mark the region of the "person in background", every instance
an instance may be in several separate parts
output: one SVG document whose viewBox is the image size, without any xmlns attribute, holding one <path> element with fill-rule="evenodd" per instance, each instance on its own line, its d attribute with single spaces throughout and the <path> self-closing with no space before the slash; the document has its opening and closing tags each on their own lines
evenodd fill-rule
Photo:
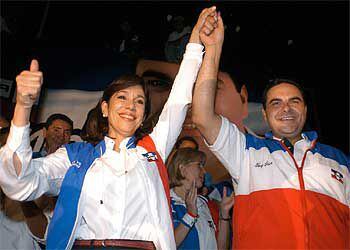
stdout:
<svg viewBox="0 0 350 250">
<path fill-rule="evenodd" d="M 176 151 L 180 148 L 192 148 L 198 150 L 199 148 L 197 141 L 192 137 L 189 136 L 185 136 L 178 139 L 173 148 L 169 156 L 166 164 L 171 161 L 172 158 Z"/>
<path fill-rule="evenodd" d="M 9 127 L 10 124 L 9 124 L 8 120 L 4 117 L 0 115 L 0 129 L 3 128 Z"/>
<path fill-rule="evenodd" d="M 205 171 L 203 167 L 206 159 L 205 154 L 201 151 L 191 148 L 179 148 L 175 153 L 168 165 L 168 170 L 170 181 L 170 192 L 174 226 L 175 228 L 175 240 L 178 249 L 228 249 L 228 243 L 230 227 L 230 222 L 231 218 L 229 212 L 232 207 L 234 196 L 226 196 L 226 189 L 224 189 L 224 195 L 220 204 L 220 218 L 214 218 L 209 208 L 208 201 L 204 196 L 198 195 L 198 189 L 202 188 L 204 180 Z"/>
<path fill-rule="evenodd" d="M 239 183 L 235 190 L 234 229 L 234 248 L 241 249 L 350 249 L 350 175 L 346 156 L 338 149 L 318 142 L 316 132 L 302 132 L 306 119 L 307 109 L 304 91 L 299 84 L 287 79 L 276 79 L 267 86 L 263 94 L 263 114 L 272 131 L 263 138 L 259 138 L 253 135 L 242 133 L 237 125 L 215 111 L 215 94 L 218 84 L 218 74 L 220 58 L 224 36 L 224 29 L 222 19 L 218 17 L 218 26 L 210 36 L 201 35 L 201 39 L 207 50 L 196 83 L 193 100 L 193 121 L 201 133 L 212 151 L 227 169 L 232 177 Z"/>
<path fill-rule="evenodd" d="M 45 123 L 45 126 L 43 132 L 44 139 L 44 143 L 42 149 L 38 152 L 33 152 L 33 158 L 37 158 L 41 157 L 46 156 L 54 152 L 60 147 L 65 144 L 69 143 L 72 134 L 73 128 L 73 121 L 68 117 L 66 115 L 57 113 L 58 114 L 53 114 L 48 117 Z"/>
<path fill-rule="evenodd" d="M 149 108 L 148 93 L 142 78 L 132 75 L 122 76 L 115 80 L 105 89 L 99 105 L 99 132 L 101 140 L 97 147 L 85 142 L 68 144 L 46 157 L 32 159 L 29 141 L 29 116 L 33 101 L 39 93 L 43 79 L 37 60 L 32 61 L 29 71 L 23 71 L 17 78 L 17 100 L 9 136 L 6 144 L 0 151 L 0 156 L 4 159 L 0 163 L 0 184 L 6 194 L 17 200 L 31 200 L 39 197 L 43 194 L 59 195 L 54 215 L 49 225 L 47 244 L 47 249 L 64 249 L 105 246 L 131 246 L 135 248 L 160 249 L 176 249 L 171 217 L 169 190 L 167 174 L 164 164 L 181 130 L 192 95 L 193 85 L 202 61 L 203 47 L 199 38 L 200 31 L 205 27 L 205 32 L 209 35 L 213 30 L 210 17 L 215 15 L 215 6 L 202 11 L 194 28 L 181 65 L 170 94 L 157 123 L 150 134 L 142 129 L 142 124 L 148 114 Z"/>
<path fill-rule="evenodd" d="M 198 150 L 199 148 L 199 146 L 196 140 L 192 137 L 188 136 L 183 136 L 185 137 L 182 137 L 176 142 L 175 147 L 176 149 L 183 148 L 192 148 Z"/>
<path fill-rule="evenodd" d="M 0 129 L 0 146 L 1 148 L 4 144 L 5 145 L 7 138 L 9 133 L 10 127 L 3 127 L 1 128 Z"/>
<path fill-rule="evenodd" d="M 20 202 L 20 205 L 28 227 L 30 230 L 33 236 L 38 242 L 41 247 L 44 248 L 46 235 L 47 235 L 48 226 L 52 218 L 57 199 L 57 196 L 42 195 L 41 197 L 33 201 Z M 33 159 L 49 155 L 55 152 L 60 147 L 70 142 L 73 129 L 73 121 L 67 116 L 63 114 L 57 113 L 49 116 L 47 119 L 43 130 L 44 142 L 42 149 L 37 152 L 33 152 Z"/>
<path fill-rule="evenodd" d="M 26 224 L 24 216 L 21 209 L 21 202 L 16 201 L 12 200 L 5 195 L 0 186 L 0 249 L 14 249 L 18 250 L 27 249 L 32 249 L 39 250 L 40 248 L 38 244 L 31 234 L 29 229 Z M 5 118 L 1 118 L 0 139 L 0 148 L 5 145 L 9 132 L 9 122 Z"/>
<path fill-rule="evenodd" d="M 219 86 L 216 92 L 215 99 L 215 112 L 228 118 L 231 122 L 236 123 L 241 131 L 255 134 L 244 123 L 244 119 L 248 118 L 248 90 L 242 77 L 236 77 L 237 72 L 227 67 L 218 73 L 219 82 Z M 191 108 L 190 106 L 186 117 L 180 137 L 189 136 L 195 139 L 199 145 L 199 149 L 206 153 L 207 159 L 205 169 L 212 175 L 215 182 L 223 181 L 231 178 L 228 172 L 214 154 L 209 149 L 203 141 L 199 131 L 196 127 L 192 120 L 192 115 Z M 138 61 L 136 69 L 137 75 L 142 76 L 146 71 L 159 72 L 157 75 L 153 73 L 152 81 L 171 79 L 174 79 L 177 73 L 179 68 L 178 64 L 160 61 L 148 60 L 142 59 Z M 157 114 L 159 114 L 162 107 L 163 107 L 171 88 L 171 85 L 165 85 L 161 88 L 157 87 L 155 91 L 151 91 L 151 95 L 155 96 L 152 100 L 152 108 L 153 120 L 158 121 Z M 235 181 L 233 184 L 236 185 Z"/>
<path fill-rule="evenodd" d="M 170 62 L 177 63 L 181 62 L 183 53 L 190 37 L 191 31 L 191 27 L 189 26 L 185 26 L 185 20 L 183 16 L 175 16 L 171 21 L 172 26 L 173 30 L 169 35 L 168 39 L 165 44 L 165 56 L 167 61 Z"/>
<path fill-rule="evenodd" d="M 92 144 L 92 145 L 96 145 L 98 144 L 100 140 L 98 132 L 98 104 L 88 112 L 87 117 L 83 126 L 82 129 L 80 136 L 82 140 Z"/>
</svg>

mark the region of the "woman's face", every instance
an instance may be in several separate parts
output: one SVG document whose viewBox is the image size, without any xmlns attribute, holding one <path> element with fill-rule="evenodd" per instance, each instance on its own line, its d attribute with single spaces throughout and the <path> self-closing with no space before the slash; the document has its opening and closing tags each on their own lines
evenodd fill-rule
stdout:
<svg viewBox="0 0 350 250">
<path fill-rule="evenodd" d="M 131 137 L 140 126 L 144 119 L 145 107 L 146 99 L 145 94 L 143 89 L 141 85 L 136 85 L 121 90 L 115 93 L 110 99 L 109 103 L 105 102 L 101 104 L 103 115 L 108 117 L 109 130 L 108 133 L 109 136 L 114 138 L 121 137 Z"/>
<path fill-rule="evenodd" d="M 185 178 L 184 183 L 186 186 L 191 187 L 191 186 L 194 180 L 196 184 L 196 188 L 201 188 L 203 185 L 204 181 L 204 177 L 205 171 L 201 162 L 195 161 L 197 162 L 192 162 L 185 165 L 183 165 L 183 169 L 182 174 Z"/>
</svg>

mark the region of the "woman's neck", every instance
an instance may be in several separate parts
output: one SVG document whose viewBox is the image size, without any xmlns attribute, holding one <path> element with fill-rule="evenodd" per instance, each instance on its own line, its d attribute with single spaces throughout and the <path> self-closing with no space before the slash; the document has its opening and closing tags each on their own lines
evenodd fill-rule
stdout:
<svg viewBox="0 0 350 250">
<path fill-rule="evenodd" d="M 185 201 L 186 193 L 187 193 L 186 189 L 184 185 L 180 186 L 178 186 L 174 187 L 174 192 L 184 201 Z"/>
<path fill-rule="evenodd" d="M 120 145 L 122 141 L 126 138 L 127 138 L 127 137 L 119 135 L 113 135 L 113 136 L 108 134 L 108 137 L 114 140 L 114 146 L 113 150 L 119 152 L 120 152 Z"/>
</svg>

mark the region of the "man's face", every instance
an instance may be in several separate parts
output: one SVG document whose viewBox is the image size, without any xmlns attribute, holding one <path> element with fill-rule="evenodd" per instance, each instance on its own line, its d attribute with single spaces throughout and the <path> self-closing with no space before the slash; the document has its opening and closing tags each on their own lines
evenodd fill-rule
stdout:
<svg viewBox="0 0 350 250">
<path fill-rule="evenodd" d="M 291 84 L 287 83 L 282 83 L 278 85 L 273 87 L 268 91 L 266 101 L 266 110 L 263 111 L 264 116 L 272 131 L 273 135 L 279 138 L 285 138 L 289 139 L 292 143 L 299 139 L 302 130 L 306 120 L 307 107 L 306 106 L 302 95 L 298 88 Z"/>
<path fill-rule="evenodd" d="M 248 115 L 248 94 L 246 88 L 243 86 L 239 94 L 237 91 L 231 79 L 227 73 L 219 72 L 218 78 L 222 81 L 219 83 L 219 87 L 216 94 L 215 107 L 215 111 L 229 119 L 230 121 L 235 123 L 241 131 L 244 131 L 243 121 Z M 230 176 L 224 167 L 208 148 L 205 144 L 202 137 L 197 129 L 193 125 L 191 114 L 191 107 L 188 112 L 184 123 L 182 132 L 178 138 L 185 136 L 191 136 L 199 143 L 199 150 L 203 151 L 207 156 L 207 160 L 204 168 L 213 176 L 213 180 L 217 181 L 225 179 Z M 160 110 L 164 105 L 168 97 L 171 87 L 167 88 L 162 88 L 156 87 L 150 88 L 151 104 L 151 113 L 155 113 L 155 111 Z M 162 62 L 152 61 L 150 65 L 154 66 L 146 69 L 157 71 L 158 67 L 163 69 L 167 67 L 167 73 L 164 69 L 161 73 L 166 73 L 170 78 L 174 79 L 179 69 L 179 65 L 166 63 Z M 140 76 L 144 73 L 141 68 L 137 71 Z M 157 78 L 147 78 L 146 80 L 152 80 Z"/>
<path fill-rule="evenodd" d="M 145 76 L 147 77 L 143 77 L 146 83 L 149 82 L 148 87 L 149 94 L 150 98 L 150 112 L 149 116 L 151 116 L 156 113 L 160 111 L 163 107 L 167 100 L 172 86 L 171 84 L 167 85 L 166 84 L 162 85 L 155 85 L 151 83 L 154 81 L 160 81 L 157 77 L 149 76 Z"/>
<path fill-rule="evenodd" d="M 243 119 L 247 117 L 248 113 L 248 99 L 247 101 L 248 94 L 246 88 L 242 87 L 241 93 L 237 92 L 237 91 L 232 80 L 227 73 L 219 72 L 218 77 L 218 88 L 216 93 L 215 104 L 215 112 L 228 118 L 231 122 L 235 123 L 240 130 L 244 132 Z M 187 114 L 183 127 L 183 129 L 179 137 L 186 136 L 190 136 L 194 138 L 199 144 L 199 150 L 203 151 L 207 156 L 207 160 L 205 166 L 206 171 L 210 173 L 213 177 L 213 181 L 217 181 L 225 179 L 229 176 L 227 171 L 220 162 L 208 148 L 205 144 L 201 135 L 198 129 L 196 129 L 192 122 L 191 113 L 191 107 Z"/>
<path fill-rule="evenodd" d="M 53 121 L 51 125 L 46 129 L 44 131 L 44 137 L 45 137 L 49 152 L 47 153 L 51 153 L 55 151 L 61 146 L 65 144 L 69 143 L 72 131 L 72 128 L 69 123 L 59 119 Z"/>
<path fill-rule="evenodd" d="M 222 115 L 230 120 L 231 122 L 236 124 L 241 131 L 244 131 L 243 121 L 248 115 L 248 107 L 247 92 L 245 86 L 243 86 L 240 94 L 236 89 L 234 84 L 232 80 L 228 74 L 223 72 L 219 72 L 218 77 L 218 82 L 215 103 L 215 113 Z"/>
</svg>

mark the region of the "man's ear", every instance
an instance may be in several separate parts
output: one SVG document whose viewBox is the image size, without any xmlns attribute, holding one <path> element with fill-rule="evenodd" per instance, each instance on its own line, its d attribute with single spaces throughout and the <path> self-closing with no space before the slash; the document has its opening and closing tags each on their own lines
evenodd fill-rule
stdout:
<svg viewBox="0 0 350 250">
<path fill-rule="evenodd" d="M 43 138 L 46 139 L 47 135 L 47 131 L 46 127 L 43 127 L 42 131 L 43 135 Z"/>
<path fill-rule="evenodd" d="M 305 117 L 307 117 L 307 106 L 305 104 Z"/>
<path fill-rule="evenodd" d="M 266 123 L 267 121 L 267 117 L 266 112 L 264 108 L 260 109 L 262 110 L 263 117 L 265 121 Z"/>
<path fill-rule="evenodd" d="M 242 103 L 242 118 L 244 119 L 248 117 L 248 93 L 247 89 L 245 85 L 244 84 L 241 88 L 240 95 Z"/>
</svg>

